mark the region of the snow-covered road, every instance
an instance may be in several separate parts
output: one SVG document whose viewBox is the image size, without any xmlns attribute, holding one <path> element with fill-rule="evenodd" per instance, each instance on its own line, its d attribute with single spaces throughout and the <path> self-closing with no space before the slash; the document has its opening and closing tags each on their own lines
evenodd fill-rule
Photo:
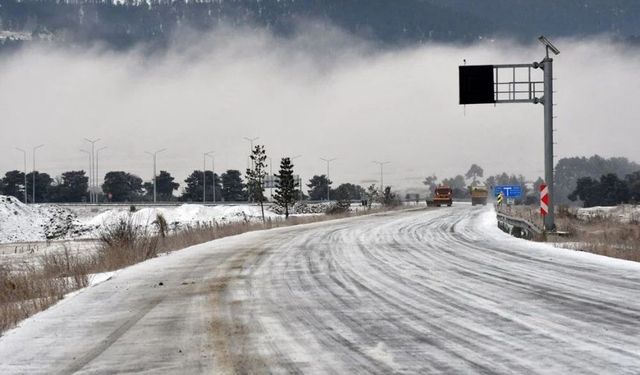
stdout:
<svg viewBox="0 0 640 375">
<path fill-rule="evenodd" d="M 383 214 L 252 233 L 211 242 L 133 266 L 30 319 L 0 338 L 0 373 L 262 373 L 579 373 L 583 374 L 640 373 L 640 265 L 523 241 L 506 236 L 496 228 L 493 216 L 486 208 L 455 207 Z"/>
</svg>

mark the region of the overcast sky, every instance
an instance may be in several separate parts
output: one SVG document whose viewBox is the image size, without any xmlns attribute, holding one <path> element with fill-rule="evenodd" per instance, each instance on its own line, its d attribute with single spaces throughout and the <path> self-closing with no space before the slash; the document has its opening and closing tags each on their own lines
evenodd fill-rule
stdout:
<svg viewBox="0 0 640 375">
<path fill-rule="evenodd" d="M 153 160 L 143 152 L 167 148 L 158 158 L 158 169 L 168 170 L 181 182 L 191 170 L 202 168 L 202 152 L 215 150 L 217 173 L 230 169 L 246 169 L 249 144 L 243 137 L 260 137 L 257 143 L 264 144 L 275 165 L 281 156 L 302 155 L 293 162 L 304 179 L 326 172 L 326 165 L 319 157 L 338 158 L 331 165 L 331 179 L 338 183 L 349 182 L 366 185 L 379 179 L 379 167 L 371 161 L 390 161 L 385 168 L 385 182 L 399 189 L 422 188 L 423 177 L 435 173 L 440 179 L 465 172 L 473 162 L 483 166 L 487 175 L 505 171 L 533 178 L 543 175 L 543 106 L 530 104 L 477 105 L 464 108 L 458 104 L 458 67 L 465 58 L 468 64 L 528 63 L 542 59 L 545 49 L 535 41 L 525 47 L 504 41 L 484 42 L 471 46 L 427 45 L 399 50 L 380 50 L 334 29 L 317 25 L 286 41 L 262 32 L 225 29 L 206 36 L 184 38 L 165 55 L 146 56 L 138 51 L 123 53 L 94 48 L 89 51 L 31 48 L 14 55 L 0 57 L 0 172 L 22 168 L 22 154 L 14 149 L 46 144 L 37 154 L 37 169 L 55 176 L 66 170 L 88 169 L 88 157 L 79 150 L 90 147 L 82 138 L 101 138 L 101 175 L 108 170 L 125 170 L 150 180 Z M 624 156 L 640 162 L 640 107 L 637 103 L 640 90 L 640 50 L 618 46 L 604 39 L 554 41 L 562 53 L 555 58 L 556 156 Z"/>
</svg>

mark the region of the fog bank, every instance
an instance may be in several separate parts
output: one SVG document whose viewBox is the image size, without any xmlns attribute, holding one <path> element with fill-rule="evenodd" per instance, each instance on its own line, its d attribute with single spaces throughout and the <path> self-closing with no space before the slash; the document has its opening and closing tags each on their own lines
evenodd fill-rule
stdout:
<svg viewBox="0 0 640 375">
<path fill-rule="evenodd" d="M 78 150 L 89 147 L 82 137 L 101 138 L 100 145 L 109 147 L 101 153 L 101 176 L 108 170 L 127 170 L 150 180 L 153 160 L 143 152 L 167 148 L 158 158 L 158 169 L 170 171 L 181 184 L 189 171 L 202 168 L 202 152 L 216 150 L 216 173 L 232 168 L 244 171 L 250 144 L 242 137 L 259 137 L 275 165 L 281 156 L 303 155 L 293 162 L 304 179 L 327 172 L 321 157 L 338 158 L 331 166 L 331 179 L 337 183 L 348 182 L 364 184 L 379 180 L 379 168 L 372 160 L 392 162 L 385 167 L 385 183 L 400 189 L 421 186 L 420 180 L 433 173 L 442 178 L 465 172 L 472 162 L 483 166 L 487 175 L 505 171 L 533 178 L 543 175 L 543 106 L 526 104 L 459 106 L 457 69 L 464 59 L 470 64 L 527 63 L 541 60 L 545 51 L 537 42 L 524 46 L 505 41 L 484 42 L 469 46 L 431 44 L 398 50 L 378 50 L 365 41 L 319 23 L 286 40 L 262 31 L 226 28 L 205 36 L 182 36 L 165 55 L 148 56 L 140 51 L 115 52 L 102 49 L 80 50 L 33 47 L 0 59 L 0 110 L 2 114 L 0 172 L 22 168 L 22 155 L 15 147 L 29 148 L 42 143 L 47 145 L 38 151 L 37 168 L 52 175 L 88 167 L 87 156 Z M 602 39 L 589 40 L 555 40 L 562 53 L 554 59 L 557 157 L 599 154 L 640 160 L 640 107 L 635 104 L 640 87 L 640 52 Z"/>
</svg>

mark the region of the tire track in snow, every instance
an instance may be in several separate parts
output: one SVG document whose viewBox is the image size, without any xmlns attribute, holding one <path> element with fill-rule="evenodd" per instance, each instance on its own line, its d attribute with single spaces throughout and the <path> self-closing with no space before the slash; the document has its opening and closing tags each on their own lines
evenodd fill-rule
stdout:
<svg viewBox="0 0 640 375">
<path fill-rule="evenodd" d="M 282 360 L 307 373 L 347 372 L 352 373 L 514 373 L 603 373 L 632 373 L 640 371 L 640 332 L 636 323 L 640 314 L 638 280 L 630 271 L 586 261 L 574 262 L 560 253 L 551 260 L 529 249 L 531 244 L 520 245 L 486 236 L 477 225 L 485 209 L 455 207 L 448 209 L 370 217 L 316 228 L 293 231 L 291 235 L 272 243 L 274 253 L 252 272 L 249 284 L 254 301 L 246 315 L 250 320 L 261 321 L 267 335 L 272 327 L 270 345 L 286 356 Z"/>
<path fill-rule="evenodd" d="M 145 306 L 110 334 L 98 345 L 81 357 L 76 360 L 58 374 L 72 374 L 79 371 L 104 352 L 144 317 L 164 299 L 160 298 L 147 302 Z"/>
</svg>

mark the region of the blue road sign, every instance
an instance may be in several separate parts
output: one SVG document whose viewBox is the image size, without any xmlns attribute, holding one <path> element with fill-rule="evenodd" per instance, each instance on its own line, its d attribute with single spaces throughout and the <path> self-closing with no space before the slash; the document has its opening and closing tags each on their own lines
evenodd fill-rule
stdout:
<svg viewBox="0 0 640 375">
<path fill-rule="evenodd" d="M 522 194 L 521 190 L 521 186 L 517 185 L 497 185 L 499 186 L 495 186 L 494 191 L 495 196 L 498 196 L 499 193 L 502 192 L 504 197 L 509 198 L 520 198 Z"/>
</svg>

